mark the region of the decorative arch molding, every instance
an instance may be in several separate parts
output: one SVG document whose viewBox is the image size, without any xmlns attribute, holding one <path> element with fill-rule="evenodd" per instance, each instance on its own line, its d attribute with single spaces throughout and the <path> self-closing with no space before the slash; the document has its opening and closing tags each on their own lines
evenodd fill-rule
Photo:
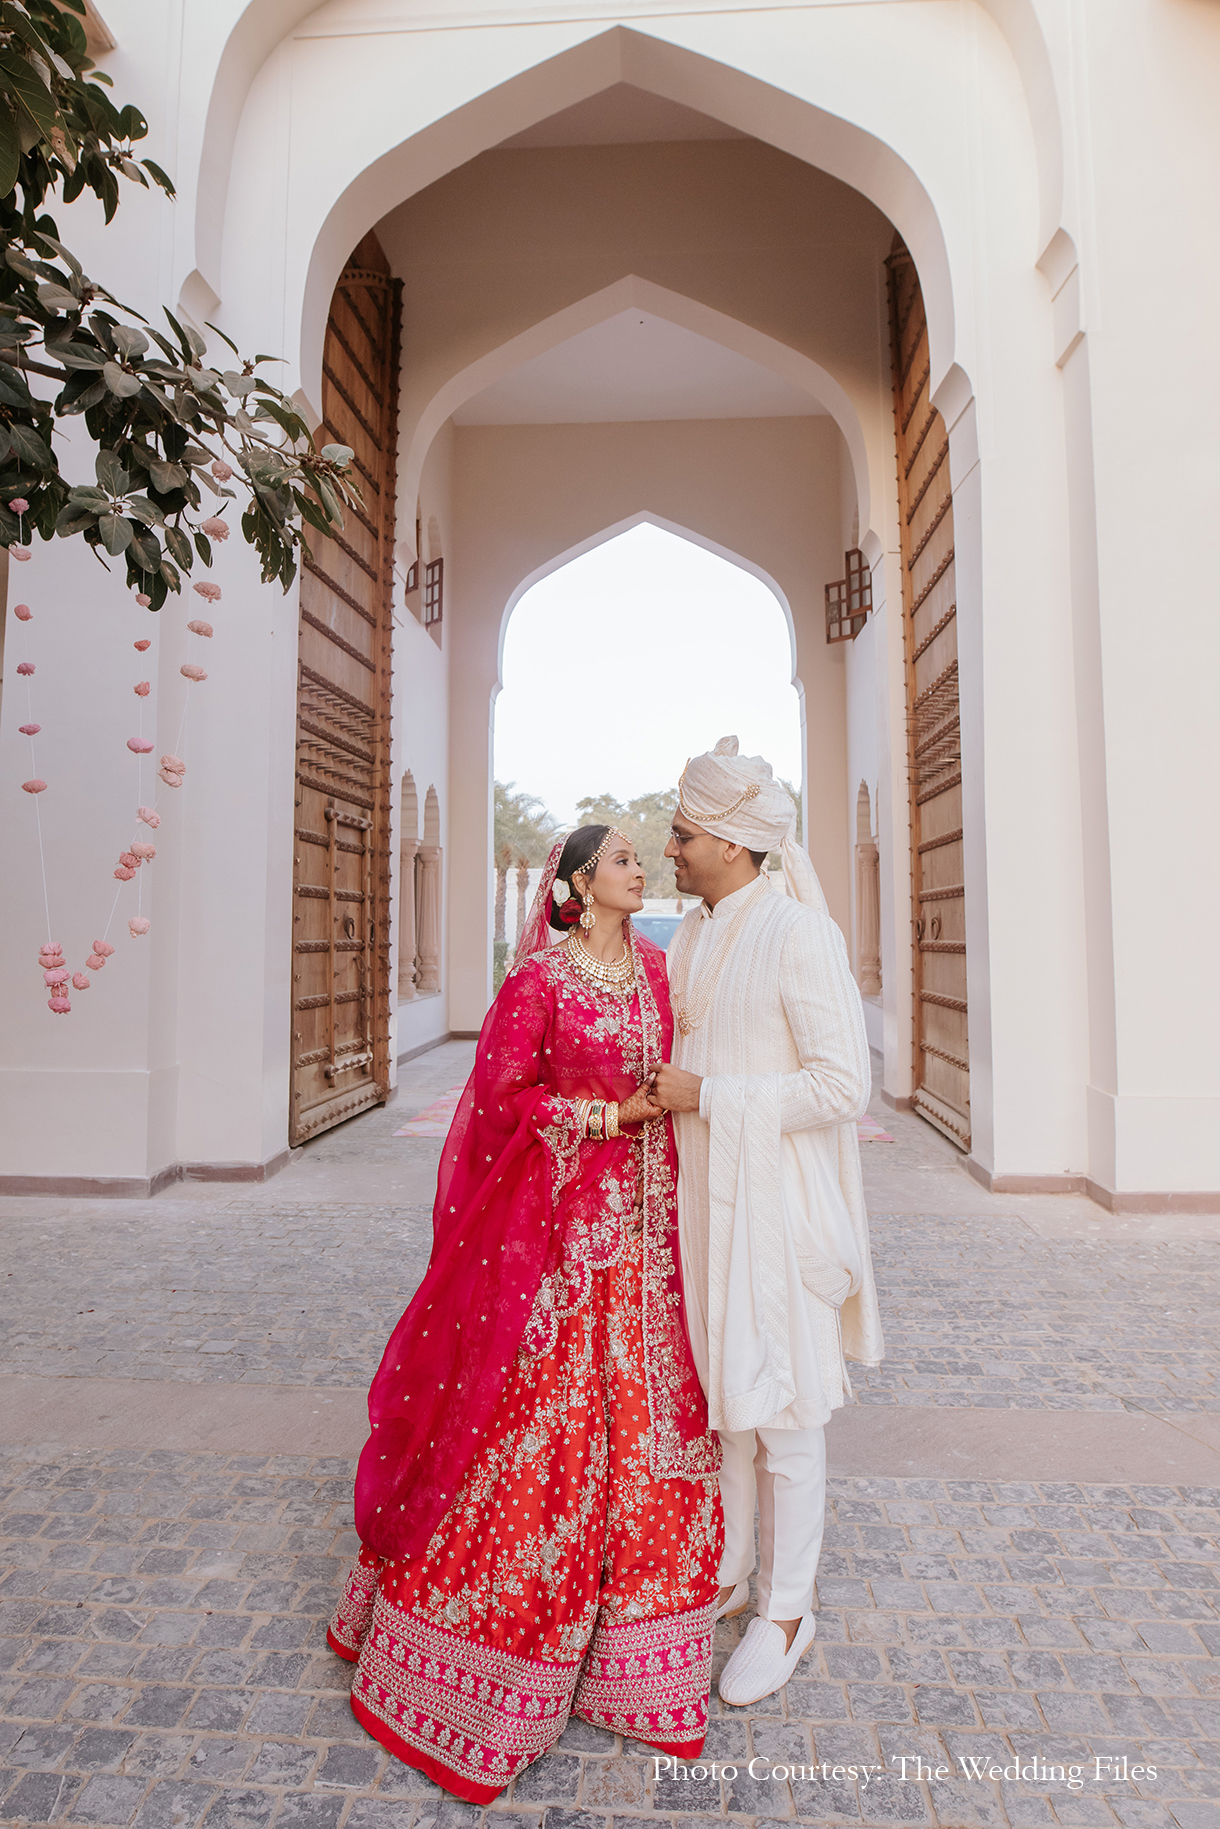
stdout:
<svg viewBox="0 0 1220 1829">
<path fill-rule="evenodd" d="M 510 136 L 615 84 L 627 83 L 718 119 L 850 185 L 873 202 L 897 228 L 919 268 L 929 322 L 935 384 L 958 355 L 950 254 L 934 200 L 906 158 L 870 130 L 742 69 L 625 26 L 616 26 L 527 68 L 454 109 L 369 162 L 337 196 L 318 231 L 302 286 L 300 373 L 306 396 L 317 399 L 325 324 L 334 287 L 352 247 L 388 210 Z"/>
<path fill-rule="evenodd" d="M 774 596 L 784 617 L 788 633 L 791 668 L 790 680 L 803 704 L 804 690 L 798 675 L 795 622 L 788 597 L 776 579 L 761 566 L 719 543 L 707 534 L 672 521 L 650 510 L 643 510 L 605 527 L 559 552 L 528 573 L 512 591 L 502 613 L 497 644 L 496 680 L 492 692 L 492 703 L 503 687 L 503 650 L 506 631 L 513 612 L 522 598 L 532 587 L 587 553 L 640 525 L 650 525 L 702 549 L 756 578 Z"/>
<path fill-rule="evenodd" d="M 866 440 L 858 415 L 849 395 L 827 370 L 791 347 L 694 299 L 632 274 L 541 321 L 451 377 L 428 404 L 416 422 L 402 472 L 401 502 L 414 501 L 428 450 L 439 429 L 468 399 L 529 361 L 586 330 L 634 307 L 711 340 L 763 366 L 809 394 L 812 407 L 821 406 L 835 421 L 847 445 L 853 470 L 861 527 L 871 527 L 871 494 Z M 674 530 L 750 570 L 743 560 L 682 529 Z M 756 573 L 783 600 L 775 581 Z"/>
<path fill-rule="evenodd" d="M 207 71 L 206 108 L 184 120 L 180 191 L 185 204 L 189 179 L 194 178 L 193 247 L 183 251 L 181 273 L 194 262 L 184 285 L 201 287 L 215 300 L 223 294 L 222 249 L 236 138 L 252 86 L 263 64 L 315 14 L 317 30 L 337 37 L 386 36 L 387 25 L 365 19 L 344 22 L 342 5 L 319 8 L 313 0 L 218 0 L 190 20 L 191 42 L 183 48 L 193 67 Z M 1001 35 L 1014 61 L 1033 138 L 1040 212 L 1039 253 L 1046 248 L 1063 222 L 1076 187 L 1066 166 L 1063 94 L 1068 94 L 1070 46 L 1049 39 L 1038 0 L 975 0 Z M 392 198 L 393 203 L 500 140 L 617 79 L 656 88 L 637 71 L 598 81 L 558 103 L 548 100 L 505 125 L 491 121 L 480 142 L 461 152 L 447 115 L 407 143 L 428 154 L 420 163 L 434 168 Z M 346 255 L 389 205 L 363 214 L 333 260 L 333 268 L 316 277 L 327 302 Z M 888 211 L 929 280 L 909 222 L 899 221 L 868 185 L 836 171 Z M 701 82 L 695 96 L 673 95 L 706 112 L 716 112 Z M 507 98 L 495 89 L 484 98 L 492 115 L 499 115 Z M 754 124 L 742 128 L 779 146 L 783 140 Z M 643 41 L 641 34 L 617 26 L 596 41 L 615 34 Z M 399 33 L 428 29 L 400 24 Z M 797 147 L 788 146 L 799 158 L 809 156 Z M 801 107 L 796 97 L 780 98 Z M 424 148 L 425 135 L 437 143 Z"/>
<path fill-rule="evenodd" d="M 797 670 L 797 651 L 795 623 L 789 599 L 780 584 L 766 569 L 702 532 L 645 509 L 605 527 L 554 555 L 526 575 L 512 591 L 502 613 L 497 642 L 496 678 L 490 696 L 490 713 L 494 730 L 495 703 L 503 687 L 503 653 L 505 637 L 511 616 L 524 595 L 535 585 L 578 558 L 639 525 L 651 525 L 708 552 L 757 579 L 773 595 L 783 615 L 788 633 L 791 672 L 790 681 L 797 694 L 802 738 L 802 798 L 808 790 L 808 767 L 804 744 L 806 715 L 804 686 Z M 803 807 L 801 831 L 808 833 L 807 809 Z"/>
</svg>

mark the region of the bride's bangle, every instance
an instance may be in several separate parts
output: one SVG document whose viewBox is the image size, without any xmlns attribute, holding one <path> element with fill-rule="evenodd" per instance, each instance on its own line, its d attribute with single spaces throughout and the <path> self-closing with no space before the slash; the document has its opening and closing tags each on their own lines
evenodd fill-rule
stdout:
<svg viewBox="0 0 1220 1829">
<path fill-rule="evenodd" d="M 605 1138 L 610 1139 L 618 1138 L 620 1134 L 619 1125 L 619 1118 L 620 1106 L 618 1102 L 608 1102 L 604 1108 L 605 1124 Z"/>
</svg>

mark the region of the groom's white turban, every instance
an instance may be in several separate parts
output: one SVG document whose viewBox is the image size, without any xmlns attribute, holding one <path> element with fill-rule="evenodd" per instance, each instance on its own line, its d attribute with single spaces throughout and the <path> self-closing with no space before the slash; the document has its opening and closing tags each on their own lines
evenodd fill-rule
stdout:
<svg viewBox="0 0 1220 1829">
<path fill-rule="evenodd" d="M 789 791 L 774 778 L 771 766 L 761 757 L 739 757 L 736 736 L 722 737 L 713 750 L 688 761 L 679 784 L 679 810 L 683 818 L 715 836 L 753 851 L 780 850 L 787 892 L 812 907 L 825 911 L 825 900 L 811 862 L 796 840 L 796 812 Z"/>
</svg>

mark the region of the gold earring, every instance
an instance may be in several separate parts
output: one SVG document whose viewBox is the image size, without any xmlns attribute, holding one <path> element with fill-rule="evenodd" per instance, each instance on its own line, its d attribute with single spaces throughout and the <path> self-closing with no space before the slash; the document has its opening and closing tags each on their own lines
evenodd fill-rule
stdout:
<svg viewBox="0 0 1220 1829">
<path fill-rule="evenodd" d="M 593 913 L 594 899 L 590 891 L 586 891 L 583 897 L 584 910 L 579 918 L 579 925 L 586 932 L 590 931 L 595 925 L 595 917 Z"/>
</svg>

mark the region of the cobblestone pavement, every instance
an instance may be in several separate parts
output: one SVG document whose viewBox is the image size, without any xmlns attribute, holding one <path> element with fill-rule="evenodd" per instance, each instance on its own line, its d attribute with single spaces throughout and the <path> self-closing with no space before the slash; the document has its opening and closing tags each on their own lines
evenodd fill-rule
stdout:
<svg viewBox="0 0 1220 1829">
<path fill-rule="evenodd" d="M 784 1694 L 747 1710 L 717 1709 L 702 1765 L 659 1774 L 641 1749 L 577 1722 L 488 1814 L 506 1829 L 628 1829 L 641 1818 L 679 1817 L 678 1829 L 706 1829 L 712 1818 L 870 1825 L 1121 1825 L 1210 1829 L 1220 1820 L 1220 1616 L 1214 1559 L 1220 1492 L 1161 1488 L 851 1480 L 832 1483 L 817 1640 Z M 160 1829 L 421 1829 L 477 1822 L 484 1813 L 454 1801 L 386 1755 L 356 1725 L 345 1702 L 350 1671 L 324 1648 L 324 1627 L 352 1547 L 349 1462 L 149 1453 L 10 1454 L 0 1465 L 7 1570 L 0 1582 L 0 1811 L 5 1824 L 53 1822 Z M 717 1669 L 740 1626 L 718 1628 Z"/>
<path fill-rule="evenodd" d="M 272 1199 L 233 1199 L 219 1209 L 163 1201 L 118 1214 L 10 1217 L 5 1226 L 11 1269 L 0 1319 L 0 1372 L 361 1387 L 368 1383 L 390 1331 L 424 1272 L 431 1229 L 426 1205 L 276 1204 Z M 1220 1291 L 1220 1244 L 1204 1240 L 1112 1241 L 1043 1238 L 1016 1221 L 882 1216 L 871 1219 L 887 1340 L 886 1365 L 855 1380 L 860 1402 L 951 1406 L 1220 1412 L 1216 1307 Z M 436 1161 L 438 1145 L 404 1138 L 396 1146 Z"/>
<path fill-rule="evenodd" d="M 1043 1485 L 934 1479 L 834 1480 L 819 1586 L 819 1636 L 783 1695 L 741 1712 L 717 1702 L 703 1763 L 658 1777 L 645 1751 L 577 1722 L 489 1813 L 460 1804 L 379 1751 L 347 1708 L 348 1670 L 324 1648 L 324 1629 L 353 1549 L 350 1461 L 138 1450 L 77 1452 L 53 1445 L 0 1449 L 0 1824 L 122 1829 L 479 1829 L 637 1829 L 658 1819 L 670 1829 L 916 1823 L 939 1829 L 1120 1825 L 1134 1829 L 1220 1829 L 1220 1493 L 1207 1488 Z M 404 1118 L 463 1077 L 465 1054 L 454 1044 L 407 1067 L 397 1102 L 317 1140 L 265 1188 L 180 1186 L 151 1201 L 0 1200 L 8 1260 L 0 1319 L 0 1371 L 38 1377 L 44 1390 L 75 1378 L 362 1388 L 426 1263 L 435 1141 L 393 1137 Z M 951 1152 L 917 1119 L 881 1112 L 897 1143 L 866 1147 L 866 1169 L 894 1200 L 871 1203 L 889 1356 L 881 1371 L 856 1376 L 858 1403 L 949 1409 L 1064 1411 L 1177 1413 L 1216 1411 L 1220 1245 L 1211 1226 L 1097 1222 L 1070 1203 L 1005 1204 L 968 1183 Z M 717 1671 L 746 1621 L 718 1628 Z M 944 1210 L 910 1211 L 925 1189 L 943 1193 Z"/>
</svg>

